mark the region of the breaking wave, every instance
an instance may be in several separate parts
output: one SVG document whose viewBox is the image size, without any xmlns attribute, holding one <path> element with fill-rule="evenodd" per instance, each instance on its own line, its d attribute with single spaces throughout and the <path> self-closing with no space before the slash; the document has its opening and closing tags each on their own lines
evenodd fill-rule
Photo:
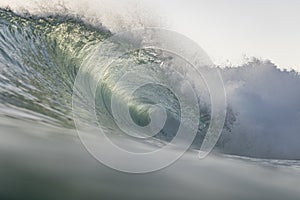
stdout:
<svg viewBox="0 0 300 200">
<path fill-rule="evenodd" d="M 74 82 L 79 69 L 93 53 L 96 47 L 114 34 L 105 27 L 88 24 L 79 18 L 62 15 L 53 15 L 41 16 L 28 14 L 24 15 L 17 14 L 7 9 L 0 9 L 0 112 L 7 117 L 14 117 L 74 129 L 74 123 L 72 117 L 72 98 Z M 300 76 L 295 72 L 280 71 L 271 62 L 254 60 L 238 68 L 229 68 L 221 69 L 226 89 L 228 106 L 225 127 L 217 146 L 218 151 L 232 154 L 263 158 L 299 159 L 300 146 L 298 146 L 300 125 Z M 128 52 L 105 72 L 106 76 L 101 79 L 101 84 L 97 90 L 100 99 L 96 99 L 96 108 L 97 116 L 102 125 L 112 134 L 118 134 L 119 130 L 112 117 L 109 104 L 112 94 L 118 93 L 119 101 L 126 99 L 126 91 L 118 91 L 111 89 L 120 75 L 135 68 L 158 79 L 169 82 L 176 81 L 168 68 L 160 69 L 161 64 L 167 60 L 172 60 L 171 56 L 162 55 L 158 52 L 150 50 Z M 138 90 L 130 103 L 130 113 L 135 123 L 141 126 L 148 125 L 151 112 L 150 104 L 160 103 L 166 108 L 170 126 L 166 127 L 154 137 L 160 141 L 170 141 L 174 135 L 178 126 L 180 114 L 180 106 L 176 97 L 170 90 L 159 86 L 148 85 Z M 199 148 L 207 130 L 210 120 L 210 104 L 205 102 L 200 107 L 200 122 L 197 135 L 193 147 Z M 95 74 L 95 69 L 86 68 L 86 77 Z M 114 53 L 109 49 L 102 49 L 109 56 Z M 191 106 L 190 118 L 195 117 Z M 154 62 L 156 68 L 150 68 Z M 198 96 L 208 94 L 204 92 Z M 95 63 L 95 67 L 100 65 Z"/>
</svg>

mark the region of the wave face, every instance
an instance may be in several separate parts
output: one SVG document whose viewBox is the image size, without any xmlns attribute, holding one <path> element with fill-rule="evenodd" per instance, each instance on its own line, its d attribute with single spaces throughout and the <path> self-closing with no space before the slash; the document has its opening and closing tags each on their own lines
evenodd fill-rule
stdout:
<svg viewBox="0 0 300 200">
<path fill-rule="evenodd" d="M 74 128 L 72 117 L 72 102 L 73 86 L 78 69 L 86 61 L 97 46 L 113 34 L 104 27 L 97 27 L 84 23 L 81 19 L 58 15 L 46 16 L 18 15 L 11 11 L 2 9 L 0 13 L 0 91 L 0 112 L 9 117 L 20 118 L 24 120 L 32 120 L 63 127 Z M 273 65 L 267 62 L 255 61 L 238 68 L 222 69 L 229 105 L 223 133 L 217 145 L 219 151 L 232 154 L 256 157 L 273 158 L 300 159 L 299 135 L 300 125 L 299 87 L 300 79 L 298 74 L 291 72 L 281 72 Z M 133 69 L 130 64 L 140 66 L 139 70 L 149 73 L 154 73 L 153 69 L 147 68 L 147 63 L 155 63 L 159 65 L 165 58 L 151 51 L 127 53 L 115 66 L 110 68 L 97 91 L 101 97 L 97 101 L 97 117 L 111 133 L 117 133 L 118 129 L 111 116 L 111 111 L 108 105 L 112 94 L 117 92 L 121 100 L 127 96 L 125 91 L 112 91 L 112 86 L 120 74 Z M 136 93 L 130 107 L 130 114 L 136 123 L 143 126 L 149 123 L 149 104 L 161 103 L 167 108 L 169 121 L 173 128 L 166 127 L 155 137 L 163 141 L 171 141 L 177 128 L 180 115 L 178 100 L 171 92 L 163 88 L 151 86 L 146 86 Z M 208 126 L 210 117 L 210 106 L 205 104 L 200 107 L 201 112 L 199 129 L 194 144 L 194 148 L 199 148 Z M 162 69 L 154 75 L 156 79 L 168 80 L 170 72 Z M 87 76 L 91 76 L 94 70 L 87 70 Z M 146 95 L 152 98 L 141 98 Z"/>
<path fill-rule="evenodd" d="M 33 16 L 20 16 L 8 10 L 0 10 L 0 44 L 1 48 L 0 53 L 1 75 L 1 89 L 0 100 L 4 110 L 11 109 L 21 110 L 26 109 L 25 112 L 29 112 L 34 115 L 38 115 L 41 119 L 66 126 L 71 126 L 72 122 L 71 117 L 71 97 L 73 88 L 73 84 L 78 67 L 88 52 L 90 47 L 111 35 L 107 29 L 94 28 L 77 19 L 60 16 L 50 16 L 42 18 Z"/>
</svg>

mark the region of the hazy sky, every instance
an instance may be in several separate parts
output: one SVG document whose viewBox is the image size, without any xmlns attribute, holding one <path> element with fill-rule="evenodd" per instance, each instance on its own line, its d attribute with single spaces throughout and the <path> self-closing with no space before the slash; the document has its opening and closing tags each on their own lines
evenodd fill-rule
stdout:
<svg viewBox="0 0 300 200">
<path fill-rule="evenodd" d="M 269 59 L 282 68 L 293 68 L 300 71 L 300 0 L 157 0 L 155 3 L 157 7 L 170 21 L 171 27 L 197 41 L 217 64 L 223 64 L 228 60 L 236 64 L 242 60 L 243 55 L 250 56 L 254 56 L 265 59 Z M 154 4 L 153 0 L 149 3 Z"/>
</svg>

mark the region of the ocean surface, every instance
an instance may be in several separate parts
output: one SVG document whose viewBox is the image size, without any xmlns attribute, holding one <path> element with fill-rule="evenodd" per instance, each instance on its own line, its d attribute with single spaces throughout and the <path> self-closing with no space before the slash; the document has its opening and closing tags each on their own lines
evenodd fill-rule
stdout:
<svg viewBox="0 0 300 200">
<path fill-rule="evenodd" d="M 166 63 L 172 63 L 174 59 L 172 55 L 149 49 L 128 52 L 107 67 L 100 62 L 115 55 L 118 50 L 109 45 L 101 45 L 116 34 L 104 26 L 87 23 L 78 16 L 59 14 L 34 15 L 27 13 L 17 13 L 7 9 L 0 9 L 0 182 L 0 199 L 134 199 L 300 199 L 300 193 L 300 133 L 300 75 L 296 72 L 281 71 L 269 61 L 253 59 L 244 65 L 236 68 L 220 68 L 220 73 L 223 79 L 227 97 L 227 107 L 223 131 L 212 153 L 204 159 L 198 159 L 198 152 L 203 142 L 210 123 L 211 106 L 207 102 L 208 94 L 200 91 L 198 95 L 205 99 L 199 107 L 200 115 L 195 112 L 194 105 L 187 102 L 183 107 L 172 91 L 159 85 L 146 84 L 134 93 L 133 98 L 129 98 L 130 88 L 114 88 L 121 75 L 129 71 L 137 71 L 141 74 L 146 74 L 161 83 L 176 85 L 186 94 L 181 80 Z M 178 160 L 171 165 L 158 171 L 142 174 L 133 174 L 121 172 L 104 165 L 92 156 L 81 142 L 73 119 L 74 85 L 78 73 L 83 73 L 81 83 L 85 89 L 79 96 L 75 103 L 83 108 L 91 106 L 85 101 L 91 94 L 91 76 L 99 79 L 96 85 L 95 110 L 96 121 L 103 129 L 108 137 L 126 149 L 146 150 L 163 146 L 174 138 L 182 116 L 186 117 L 186 124 L 192 123 L 195 119 L 199 120 L 196 136 L 187 152 Z M 165 108 L 167 124 L 157 134 L 143 142 L 122 136 L 122 131 L 114 119 L 110 103 L 112 98 L 116 98 L 120 105 L 128 98 L 130 115 L 135 124 L 144 127 L 151 122 L 152 105 L 159 104 Z M 75 115 L 90 126 L 94 125 L 84 109 L 79 109 Z M 83 129 L 81 133 L 91 138 L 94 133 Z M 94 52 L 100 50 L 102 56 L 93 61 Z M 139 82 L 142 77 L 137 76 L 132 79 L 131 84 Z M 123 45 L 129 45 L 138 41 L 131 41 Z M 97 77 L 99 71 L 104 77 Z M 182 109 L 189 111 L 183 114 Z"/>
</svg>

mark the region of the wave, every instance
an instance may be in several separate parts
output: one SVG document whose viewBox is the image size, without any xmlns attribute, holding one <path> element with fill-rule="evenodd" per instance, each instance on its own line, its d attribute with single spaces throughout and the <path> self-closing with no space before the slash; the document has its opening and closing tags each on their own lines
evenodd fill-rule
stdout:
<svg viewBox="0 0 300 200">
<path fill-rule="evenodd" d="M 228 137 L 224 149 L 228 153 L 264 158 L 275 158 L 296 159 L 300 159 L 300 148 L 298 144 L 300 137 L 300 103 L 300 74 L 294 71 L 281 70 L 275 65 L 269 61 L 262 61 L 254 58 L 247 63 L 237 68 L 227 68 L 222 71 L 223 79 L 225 83 L 227 95 L 227 99 L 230 106 L 234 111 L 236 120 Z"/>
<path fill-rule="evenodd" d="M 72 98 L 74 81 L 80 67 L 84 65 L 96 48 L 108 38 L 114 34 L 103 26 L 93 26 L 79 18 L 62 15 L 19 15 L 7 9 L 0 9 L 0 91 L 1 112 L 8 116 L 19 117 L 25 120 L 24 113 L 30 113 L 28 119 L 70 128 L 74 129 L 74 123 L 72 117 Z M 226 153 L 256 157 L 273 158 L 299 159 L 300 146 L 296 144 L 300 137 L 299 132 L 299 91 L 300 76 L 294 72 L 282 72 L 269 62 L 255 60 L 237 68 L 221 69 L 226 89 L 229 104 L 223 133 L 217 145 L 219 151 Z M 117 134 L 119 130 L 112 117 L 112 111 L 109 104 L 113 94 L 117 94 L 119 100 L 124 101 L 128 95 L 126 90 L 117 90 L 113 88 L 120 75 L 137 68 L 143 73 L 150 74 L 157 79 L 168 82 L 177 81 L 174 77 L 170 76 L 170 69 L 150 68 L 152 62 L 158 66 L 171 56 L 162 55 L 158 52 L 151 50 L 129 52 L 122 57 L 115 64 L 105 71 L 106 76 L 101 79 L 97 89 L 96 110 L 98 119 L 101 123 L 110 133 Z M 151 113 L 151 105 L 159 103 L 167 109 L 167 125 L 155 137 L 162 141 L 170 141 L 174 136 L 178 127 L 180 115 L 180 107 L 177 97 L 169 90 L 159 86 L 147 85 L 136 92 L 134 97 L 130 101 L 130 113 L 134 122 L 141 126 L 148 125 Z M 197 136 L 192 147 L 199 149 L 210 122 L 210 105 L 205 103 L 200 107 L 201 113 Z M 96 64 L 91 68 L 86 68 L 86 77 L 94 76 L 100 64 Z M 191 121 L 195 116 L 192 106 L 185 109 L 191 109 L 189 117 Z M 115 53 L 110 49 L 101 49 L 109 55 Z M 99 67 L 105 70 L 105 65 Z M 90 95 L 88 89 L 86 95 Z"/>
<path fill-rule="evenodd" d="M 84 82 L 88 81 L 95 75 L 95 71 L 106 68 L 99 63 L 107 57 L 112 57 L 116 50 L 105 48 L 100 50 L 108 54 L 93 62 L 91 67 L 84 65 L 96 48 L 113 34 L 104 27 L 94 27 L 85 23 L 79 19 L 61 15 L 37 16 L 28 15 L 22 16 L 16 14 L 9 10 L 1 10 L 1 38 L 0 43 L 2 47 L 0 58 L 2 67 L 1 86 L 2 91 L 0 97 L 2 104 L 15 109 L 25 109 L 52 118 L 52 120 L 40 119 L 46 122 L 53 122 L 57 125 L 74 128 L 72 117 L 72 98 L 74 82 L 79 68 L 83 66 L 85 71 L 86 75 Z M 98 86 L 96 103 L 97 116 L 106 129 L 114 133 L 119 131 L 111 115 L 110 102 L 112 95 L 117 93 L 121 102 L 128 97 L 128 92 L 123 90 L 117 91 L 113 87 L 121 74 L 137 69 L 142 73 L 151 74 L 159 80 L 168 80 L 170 71 L 159 68 L 152 68 L 149 64 L 154 63 L 158 66 L 167 58 L 158 57 L 157 53 L 151 50 L 138 51 L 130 52 L 105 71 L 105 75 Z M 149 123 L 149 117 L 151 113 L 151 105 L 159 103 L 168 110 L 168 125 L 155 137 L 165 140 L 171 140 L 175 135 L 181 113 L 177 98 L 168 89 L 151 85 L 137 91 L 130 103 L 130 113 L 134 121 L 139 125 L 144 126 Z M 206 128 L 208 123 L 206 113 L 203 111 L 202 122 L 199 126 L 199 131 Z M 86 96 L 91 95 L 88 83 Z"/>
</svg>

